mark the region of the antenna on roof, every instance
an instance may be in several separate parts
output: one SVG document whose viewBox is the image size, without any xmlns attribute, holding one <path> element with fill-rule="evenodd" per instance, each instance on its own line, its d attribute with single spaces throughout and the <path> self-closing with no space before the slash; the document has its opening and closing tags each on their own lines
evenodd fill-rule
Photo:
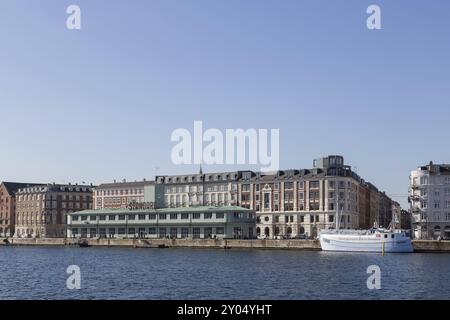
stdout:
<svg viewBox="0 0 450 320">
<path fill-rule="evenodd" d="M 201 164 L 200 167 L 199 174 L 202 175 L 203 173 Z"/>
</svg>

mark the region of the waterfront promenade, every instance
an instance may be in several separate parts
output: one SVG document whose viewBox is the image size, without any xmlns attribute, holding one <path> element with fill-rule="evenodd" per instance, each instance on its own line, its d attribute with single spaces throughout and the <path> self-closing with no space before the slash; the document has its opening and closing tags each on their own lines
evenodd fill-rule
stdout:
<svg viewBox="0 0 450 320">
<path fill-rule="evenodd" d="M 89 238 L 84 240 L 89 246 L 98 247 L 120 247 L 143 248 L 193 248 L 226 249 L 284 249 L 317 251 L 321 250 L 320 244 L 318 240 L 271 240 L 265 239 L 251 240 L 229 239 L 105 239 Z M 78 246 L 80 239 L 54 238 L 8 238 L 10 245 L 33 246 Z M 418 240 L 413 240 L 414 252 L 421 252 L 450 253 L 450 241 Z M 0 243 L 5 244 L 4 239 L 0 239 Z"/>
</svg>

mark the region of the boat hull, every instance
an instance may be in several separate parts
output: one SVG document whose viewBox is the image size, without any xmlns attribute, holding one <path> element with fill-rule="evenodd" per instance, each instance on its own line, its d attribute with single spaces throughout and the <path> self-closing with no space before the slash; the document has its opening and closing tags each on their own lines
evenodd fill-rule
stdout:
<svg viewBox="0 0 450 320">
<path fill-rule="evenodd" d="M 327 251 L 354 252 L 374 252 L 379 253 L 383 252 L 390 253 L 413 253 L 413 247 L 410 238 L 394 239 L 382 239 L 378 238 L 366 239 L 362 237 L 354 237 L 342 235 L 330 234 L 321 234 L 319 237 L 322 250 Z"/>
</svg>

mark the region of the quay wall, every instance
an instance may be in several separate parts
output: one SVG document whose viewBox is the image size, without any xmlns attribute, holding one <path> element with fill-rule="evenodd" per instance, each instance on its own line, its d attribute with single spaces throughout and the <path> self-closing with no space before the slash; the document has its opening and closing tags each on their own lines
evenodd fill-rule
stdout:
<svg viewBox="0 0 450 320">
<path fill-rule="evenodd" d="M 103 238 L 101 239 L 86 239 L 89 246 L 96 247 L 120 247 L 143 248 L 161 248 L 159 247 L 170 248 L 207 248 L 230 249 L 283 249 L 306 250 L 321 250 L 319 241 L 315 240 L 271 240 L 267 239 L 249 240 L 227 239 L 107 239 Z M 36 246 L 78 246 L 78 239 L 52 238 L 9 238 L 8 240 L 11 245 Z M 450 253 L 450 241 L 413 240 L 414 252 L 435 252 Z M 4 244 L 3 238 L 0 238 L 0 245 Z"/>
</svg>

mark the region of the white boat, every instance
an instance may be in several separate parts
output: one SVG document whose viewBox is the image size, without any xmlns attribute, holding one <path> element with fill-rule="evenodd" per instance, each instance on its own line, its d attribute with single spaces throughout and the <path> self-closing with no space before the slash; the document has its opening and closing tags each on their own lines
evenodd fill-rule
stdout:
<svg viewBox="0 0 450 320">
<path fill-rule="evenodd" d="M 339 201 L 337 198 L 336 213 L 336 220 L 335 229 L 331 230 L 321 230 L 319 234 L 319 238 L 322 250 L 325 251 L 362 252 L 373 252 L 388 253 L 392 252 L 399 253 L 409 253 L 413 252 L 413 248 L 411 239 L 404 230 L 395 230 L 395 216 L 394 219 L 394 223 L 391 223 L 393 229 L 374 228 L 367 230 L 358 230 L 340 229 L 339 205 Z"/>
<path fill-rule="evenodd" d="M 414 251 L 410 237 L 402 230 L 391 230 L 378 228 L 360 231 L 358 230 L 331 230 L 321 231 L 319 236 L 321 247 L 323 251 L 336 251 L 359 252 L 383 252 L 387 253 L 391 252 L 402 253 L 410 253 Z"/>
</svg>

